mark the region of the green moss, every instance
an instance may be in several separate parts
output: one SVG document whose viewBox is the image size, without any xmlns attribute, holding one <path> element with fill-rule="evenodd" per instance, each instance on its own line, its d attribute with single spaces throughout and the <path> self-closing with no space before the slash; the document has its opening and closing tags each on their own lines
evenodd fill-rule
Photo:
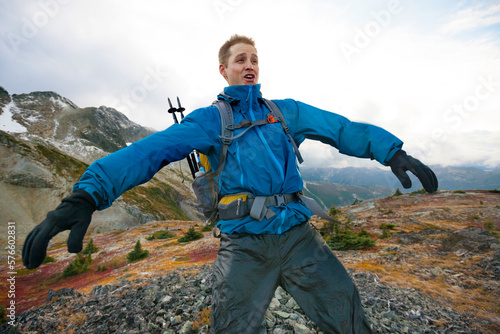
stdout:
<svg viewBox="0 0 500 334">
<path fill-rule="evenodd" d="M 425 223 L 425 225 L 427 228 L 439 230 L 445 230 L 445 228 L 429 223 Z"/>
<path fill-rule="evenodd" d="M 51 263 L 55 262 L 55 258 L 54 258 L 50 256 L 46 256 L 42 263 L 44 263 L 42 264 Z"/>
<path fill-rule="evenodd" d="M 425 194 L 428 192 L 424 191 L 426 190 L 422 188 L 422 189 L 415 191 L 411 192 L 410 195 L 412 195 Z"/>
<path fill-rule="evenodd" d="M 178 196 L 177 192 L 169 185 L 165 183 L 157 181 L 158 182 L 152 182 L 154 186 L 144 186 L 133 188 L 122 195 L 124 200 L 129 204 L 137 206 L 141 211 L 152 214 L 160 219 L 167 220 L 184 220 L 189 221 L 190 219 L 182 210 L 175 200 L 175 197 Z"/>
<path fill-rule="evenodd" d="M 49 148 L 38 143 L 35 147 L 37 151 L 51 162 L 51 164 L 57 173 L 61 175 L 68 175 L 76 179 L 80 177 L 84 172 L 88 166 L 88 165 L 80 161 L 62 153 L 54 149 Z"/>
<path fill-rule="evenodd" d="M 13 136 L 5 132 L 0 130 L 0 142 L 8 147 L 13 149 L 16 153 L 18 153 L 22 155 L 27 155 L 30 151 L 31 153 L 31 149 L 29 146 L 13 137 Z"/>
<path fill-rule="evenodd" d="M 3 305 L 1 305 L 0 308 L 0 325 L 3 324 L 5 324 L 7 321 L 7 316 L 6 307 Z"/>
<path fill-rule="evenodd" d="M 395 230 L 393 229 L 397 226 L 396 225 L 388 223 L 383 223 L 381 224 L 380 224 L 379 228 L 383 230 L 385 229 L 390 230 Z"/>
</svg>

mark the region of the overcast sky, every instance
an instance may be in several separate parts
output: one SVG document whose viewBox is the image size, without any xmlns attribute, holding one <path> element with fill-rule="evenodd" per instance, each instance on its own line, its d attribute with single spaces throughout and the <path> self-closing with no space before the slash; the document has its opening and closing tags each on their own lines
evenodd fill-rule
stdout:
<svg viewBox="0 0 500 334">
<path fill-rule="evenodd" d="M 254 38 L 259 53 L 261 90 L 266 98 L 292 98 L 345 116 L 352 120 L 379 125 L 401 138 L 407 151 L 427 164 L 478 166 L 490 168 L 500 167 L 500 3 L 496 1 L 418 1 L 414 0 L 368 1 L 314 0 L 307 1 L 233 0 L 137 1 L 56 0 L 17 1 L 0 0 L 0 83 L 10 94 L 37 91 L 55 91 L 81 107 L 113 106 L 139 124 L 161 130 L 174 123 L 167 111 L 166 98 L 179 96 L 188 112 L 210 104 L 226 84 L 218 71 L 217 53 L 220 45 L 234 33 L 245 34 Z M 308 166 L 378 166 L 375 162 L 345 157 L 328 146 L 307 141 L 300 148 Z"/>
</svg>

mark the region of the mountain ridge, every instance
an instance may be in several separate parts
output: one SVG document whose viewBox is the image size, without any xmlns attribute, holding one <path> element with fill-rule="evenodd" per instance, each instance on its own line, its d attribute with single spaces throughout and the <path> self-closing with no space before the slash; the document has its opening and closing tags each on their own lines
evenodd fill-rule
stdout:
<svg viewBox="0 0 500 334">
<path fill-rule="evenodd" d="M 53 92 L 38 92 L 9 95 L 5 89 L 0 88 L 0 153 L 0 191 L 2 198 L 0 202 L 0 220 L 18 222 L 18 238 L 23 239 L 32 228 L 43 220 L 47 212 L 55 208 L 63 197 L 71 193 L 73 184 L 77 182 L 89 164 L 150 134 L 154 131 L 130 121 L 127 117 L 116 110 L 105 106 L 80 108 L 69 100 Z M 89 233 L 126 228 L 154 220 L 169 219 L 201 220 L 200 216 L 195 207 L 195 201 L 187 174 L 188 168 L 186 162 L 178 162 L 165 167 L 149 182 L 130 190 L 117 199 L 110 209 L 95 212 Z M 66 238 L 64 233 L 56 238 Z"/>
</svg>

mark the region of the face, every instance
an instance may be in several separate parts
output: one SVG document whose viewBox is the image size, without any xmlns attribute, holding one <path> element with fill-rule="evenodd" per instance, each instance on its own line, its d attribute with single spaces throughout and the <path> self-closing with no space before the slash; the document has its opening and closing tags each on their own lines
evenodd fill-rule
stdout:
<svg viewBox="0 0 500 334">
<path fill-rule="evenodd" d="M 253 85 L 258 83 L 259 72 L 257 51 L 254 47 L 248 44 L 240 43 L 233 45 L 230 49 L 230 56 L 228 60 L 227 67 L 221 64 L 220 64 L 219 68 L 221 75 L 225 78 L 229 85 Z"/>
</svg>

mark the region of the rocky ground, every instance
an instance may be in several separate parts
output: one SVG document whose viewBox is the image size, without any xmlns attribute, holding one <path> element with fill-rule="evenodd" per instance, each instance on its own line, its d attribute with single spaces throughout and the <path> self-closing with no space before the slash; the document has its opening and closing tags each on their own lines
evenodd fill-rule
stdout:
<svg viewBox="0 0 500 334">
<path fill-rule="evenodd" d="M 339 218 L 354 229 L 366 229 L 377 241 L 375 246 L 361 251 L 335 251 L 357 284 L 365 310 L 376 333 L 500 333 L 500 310 L 498 302 L 500 295 L 500 249 L 497 239 L 491 236 L 500 225 L 500 196 L 497 192 L 479 191 L 463 192 L 440 192 L 434 195 L 421 194 L 398 196 L 360 203 L 342 208 Z M 101 248 L 96 255 L 90 272 L 63 280 L 58 277 L 71 258 L 60 244 L 56 244 L 48 251 L 57 261 L 41 266 L 38 270 L 24 272 L 20 269 L 17 276 L 20 312 L 14 328 L 4 325 L 0 330 L 27 333 L 208 333 L 211 301 L 211 266 L 216 254 L 218 241 L 207 231 L 203 239 L 187 243 L 179 243 L 174 240 L 145 240 L 155 231 L 167 229 L 179 235 L 195 222 L 156 222 L 122 232 L 108 233 L 94 237 L 94 243 Z M 267 333 L 321 333 L 287 293 L 278 288 L 266 314 Z M 122 260 L 138 238 L 151 255 L 144 260 L 129 264 Z M 385 233 L 381 228 L 382 223 L 395 225 Z M 96 270 L 98 265 L 108 267 L 103 273 Z M 312 221 L 318 227 L 322 227 L 322 222 Z"/>
<path fill-rule="evenodd" d="M 82 294 L 73 289 L 62 289 L 56 292 L 49 292 L 46 304 L 36 309 L 23 313 L 18 320 L 18 329 L 25 333 L 53 333 L 57 332 L 78 333 L 209 333 L 209 317 L 207 312 L 211 304 L 211 294 L 210 281 L 211 265 L 207 264 L 200 267 L 181 269 L 162 276 L 139 279 L 131 282 L 125 280 L 113 285 L 97 286 L 88 294 Z M 399 288 L 379 282 L 376 275 L 367 272 L 351 273 L 359 288 L 365 309 L 372 323 L 374 331 L 378 333 L 481 333 L 481 323 L 473 317 L 467 316 L 435 302 L 415 289 Z M 279 288 L 276 292 L 265 317 L 267 333 L 321 333 L 286 292 Z"/>
</svg>

